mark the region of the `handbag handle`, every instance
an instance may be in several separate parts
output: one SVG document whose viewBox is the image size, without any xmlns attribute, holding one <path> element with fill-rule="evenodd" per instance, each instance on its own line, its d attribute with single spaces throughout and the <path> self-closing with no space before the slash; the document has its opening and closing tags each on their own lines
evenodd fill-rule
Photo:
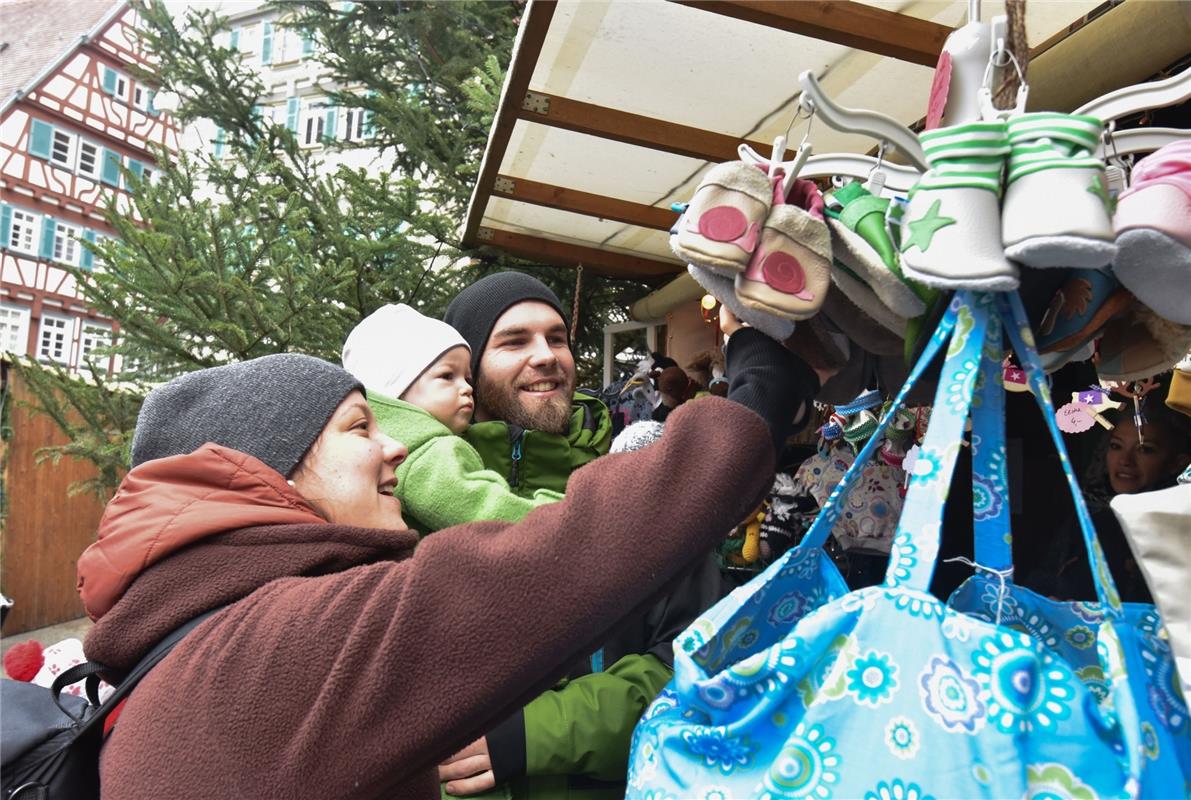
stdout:
<svg viewBox="0 0 1191 800">
<path fill-rule="evenodd" d="M 965 428 L 978 377 L 981 373 L 984 345 L 987 340 L 1000 341 L 1000 320 L 993 311 L 995 295 L 961 290 L 951 302 L 958 304 L 956 329 L 949 346 L 937 388 L 929 426 L 914 467 L 902 512 L 891 547 L 885 582 L 887 587 L 903 587 L 927 593 L 932 579 L 940 544 L 944 507 L 960 449 L 964 440 Z"/>
<path fill-rule="evenodd" d="M 876 453 L 899 408 L 904 407 L 907 396 L 948 340 L 957 323 L 960 305 L 958 298 L 953 298 L 937 328 L 928 341 L 920 357 L 893 402 L 889 404 L 875 431 L 857 455 L 822 507 L 803 539 L 780 560 L 784 561 L 805 549 L 823 547 L 838 518 L 840 508 L 849 493 L 859 481 L 860 475 Z"/>
<path fill-rule="evenodd" d="M 1024 307 L 1017 293 L 999 296 L 997 302 L 1012 344 L 1020 359 L 1025 362 L 1025 370 L 1036 402 L 1040 409 L 1057 451 L 1075 507 L 1100 602 L 1112 610 L 1115 617 L 1121 613 L 1120 596 L 1098 540 L 1088 507 L 1073 470 L 1065 443 L 1057 425 L 1055 409 Z M 1011 549 L 1002 539 L 1002 549 L 1007 550 L 1011 561 Z"/>
<path fill-rule="evenodd" d="M 968 340 L 957 344 L 960 334 L 953 341 L 936 396 L 931 425 L 920 455 L 928 464 L 913 476 L 892 549 L 885 584 L 928 592 L 938 554 L 945 497 L 954 471 L 968 411 L 973 415 L 973 487 L 977 563 L 989 569 L 1004 570 L 1012 567 L 1009 515 L 1005 502 L 1007 482 L 1004 459 L 1004 399 L 1000 368 L 1002 318 L 1009 338 L 1025 366 L 1027 379 L 1058 451 L 1075 505 L 1091 564 L 1098 598 L 1117 617 L 1120 612 L 1119 595 L 1108 569 L 1057 425 L 1048 385 L 1035 348 L 1032 332 L 1017 293 L 976 295 L 961 291 L 960 298 L 975 319 Z M 972 402 L 978 390 L 979 402 Z"/>
</svg>

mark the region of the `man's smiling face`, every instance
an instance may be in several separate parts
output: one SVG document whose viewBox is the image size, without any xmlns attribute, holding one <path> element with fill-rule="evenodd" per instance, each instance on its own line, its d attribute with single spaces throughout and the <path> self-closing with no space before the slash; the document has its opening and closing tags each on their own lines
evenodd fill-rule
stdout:
<svg viewBox="0 0 1191 800">
<path fill-rule="evenodd" d="M 481 421 L 497 419 L 528 429 L 564 434 L 568 431 L 575 380 L 575 367 L 564 320 L 554 308 L 541 301 L 526 301 L 511 306 L 496 321 L 481 356 L 476 383 L 476 420 Z"/>
</svg>

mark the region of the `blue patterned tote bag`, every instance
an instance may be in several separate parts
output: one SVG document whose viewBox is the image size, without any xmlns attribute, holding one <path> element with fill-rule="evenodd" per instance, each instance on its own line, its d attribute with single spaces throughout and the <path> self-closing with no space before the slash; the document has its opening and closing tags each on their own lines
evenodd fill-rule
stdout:
<svg viewBox="0 0 1191 800">
<path fill-rule="evenodd" d="M 1101 602 L 1057 602 L 1013 583 L 1012 544 L 1005 464 L 1004 395 L 990 375 L 998 367 L 986 358 L 984 379 L 973 414 L 974 553 L 977 572 L 954 592 L 947 605 L 968 615 L 1028 634 L 1065 660 L 1100 701 L 1111 701 L 1107 681 L 1096 652 L 1097 629 L 1111 616 L 1109 606 Z M 1144 756 L 1147 760 L 1147 786 L 1163 790 L 1154 796 L 1184 796 L 1191 773 L 1191 726 L 1168 638 L 1155 606 L 1142 603 L 1120 603 L 1122 623 L 1130 628 L 1142 669 L 1129 672 L 1133 695 L 1138 699 L 1138 715 Z M 1046 384 L 1042 368 L 1029 347 L 1018 347 L 1025 370 L 1053 441 L 1062 442 L 1049 394 L 1041 390 Z M 1096 548 L 1094 529 L 1073 470 L 1060 447 L 1061 461 L 1075 504 L 1085 543 Z M 1027 328 L 1019 306 L 1010 307 L 1016 328 Z"/>
<path fill-rule="evenodd" d="M 628 798 L 789 798 L 903 800 L 961 797 L 1089 798 L 1135 795 L 1147 782 L 1135 704 L 1127 675 L 1143 667 L 1127 643 L 1109 574 L 1098 569 L 1107 617 L 1095 632 L 1097 660 L 1106 679 L 1108 699 L 1101 701 L 1062 657 L 1025 633 L 949 609 L 927 592 L 938 553 L 944 505 L 988 340 L 999 350 L 1001 328 L 996 296 L 961 292 L 953 301 L 931 345 L 950 339 L 929 430 L 912 477 L 884 584 L 824 600 L 782 626 L 756 626 L 759 615 L 744 610 L 749 598 L 823 543 L 839 506 L 837 501 L 877 448 L 878 434 L 861 453 L 802 543 L 736 594 L 722 601 L 675 640 L 675 677 L 647 711 L 634 733 L 628 778 Z M 910 377 L 915 381 L 934 352 L 927 352 Z M 1098 548 L 1088 558 L 1100 564 Z"/>
</svg>

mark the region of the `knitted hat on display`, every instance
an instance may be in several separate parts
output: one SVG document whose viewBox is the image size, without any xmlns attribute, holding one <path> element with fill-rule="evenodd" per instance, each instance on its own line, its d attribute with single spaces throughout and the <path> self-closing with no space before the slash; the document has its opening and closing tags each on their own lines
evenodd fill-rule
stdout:
<svg viewBox="0 0 1191 800">
<path fill-rule="evenodd" d="M 132 468 L 148 461 L 192 452 L 210 441 L 255 457 L 284 476 L 289 476 L 323 429 L 337 407 L 350 392 L 365 388 L 344 369 L 317 358 L 299 354 L 275 354 L 247 361 L 197 371 L 179 377 L 151 391 L 142 405 L 132 441 Z"/>
<path fill-rule="evenodd" d="M 448 351 L 456 347 L 469 347 L 456 329 L 446 323 L 426 316 L 406 304 L 388 304 L 377 310 L 360 322 L 347 337 L 342 352 L 342 365 L 371 391 L 398 399 L 423 373 Z"/>
<path fill-rule="evenodd" d="M 516 304 L 526 301 L 544 302 L 558 312 L 569 329 L 569 323 L 558 298 L 552 290 L 539 280 L 525 273 L 507 271 L 488 275 L 460 292 L 449 305 L 444 316 L 444 321 L 456 329 L 471 348 L 471 365 L 474 379 L 478 377 L 479 364 L 494 325 L 503 313 Z"/>
<path fill-rule="evenodd" d="M 652 420 L 642 420 L 628 425 L 615 438 L 610 447 L 609 453 L 629 452 L 640 449 L 652 443 L 661 437 L 664 427 L 663 423 Z"/>
</svg>

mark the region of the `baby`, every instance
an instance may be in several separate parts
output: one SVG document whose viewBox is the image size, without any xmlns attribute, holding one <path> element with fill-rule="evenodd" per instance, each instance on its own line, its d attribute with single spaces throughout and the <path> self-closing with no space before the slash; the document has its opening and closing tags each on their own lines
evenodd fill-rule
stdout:
<svg viewBox="0 0 1191 800">
<path fill-rule="evenodd" d="M 342 351 L 343 366 L 366 386 L 368 400 L 381 431 L 408 446 L 409 455 L 397 469 L 398 484 L 395 492 L 411 525 L 424 533 L 475 520 L 518 521 L 539 504 L 560 500 L 561 494 L 541 489 L 530 499 L 514 494 L 501 474 L 485 469 L 478 453 L 459 435 L 468 428 L 474 408 L 471 383 L 469 346 L 452 326 L 424 315 L 404 303 L 382 307 L 359 323 L 347 338 Z"/>
</svg>

